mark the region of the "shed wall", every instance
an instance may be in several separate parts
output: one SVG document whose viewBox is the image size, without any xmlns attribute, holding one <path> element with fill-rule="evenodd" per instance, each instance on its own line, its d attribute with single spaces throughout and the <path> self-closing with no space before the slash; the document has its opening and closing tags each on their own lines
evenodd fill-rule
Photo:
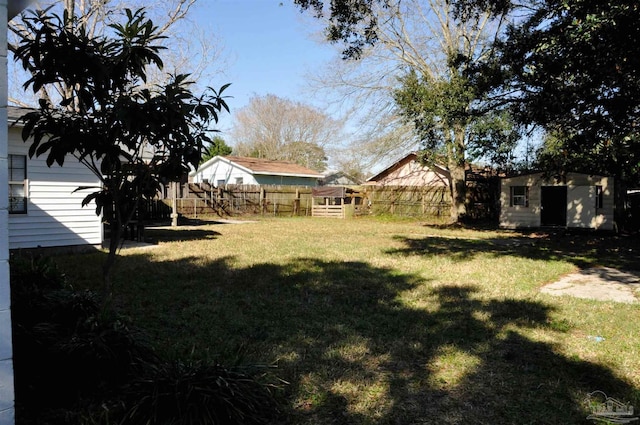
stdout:
<svg viewBox="0 0 640 425">
<path fill-rule="evenodd" d="M 541 223 L 541 194 L 543 186 L 567 186 L 567 203 L 566 207 L 567 215 L 566 226 L 570 228 L 579 228 L 609 230 L 613 230 L 614 205 L 613 178 L 575 173 L 569 173 L 565 180 L 544 179 L 541 173 L 501 179 L 500 210 L 500 226 L 507 228 L 526 228 L 539 227 Z M 510 206 L 511 186 L 527 186 L 529 190 L 529 206 Z M 596 186 L 601 186 L 603 191 L 602 208 L 596 208 Z"/>
</svg>

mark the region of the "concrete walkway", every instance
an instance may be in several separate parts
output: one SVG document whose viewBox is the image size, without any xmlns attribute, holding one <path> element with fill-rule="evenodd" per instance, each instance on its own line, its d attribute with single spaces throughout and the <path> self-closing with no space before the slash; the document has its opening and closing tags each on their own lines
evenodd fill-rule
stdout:
<svg viewBox="0 0 640 425">
<path fill-rule="evenodd" d="M 622 271 L 614 268 L 600 267 L 582 270 L 565 276 L 558 281 L 544 286 L 540 291 L 552 295 L 567 295 L 581 298 L 628 303 L 638 303 L 640 296 L 640 274 Z"/>
</svg>

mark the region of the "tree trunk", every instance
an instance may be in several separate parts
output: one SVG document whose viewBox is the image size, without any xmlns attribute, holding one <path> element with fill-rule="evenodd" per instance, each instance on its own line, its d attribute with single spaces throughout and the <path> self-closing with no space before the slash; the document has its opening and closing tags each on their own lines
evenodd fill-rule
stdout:
<svg viewBox="0 0 640 425">
<path fill-rule="evenodd" d="M 103 311 L 110 307 L 113 297 L 113 285 L 111 279 L 111 272 L 116 259 L 117 250 L 122 236 L 122 226 L 118 219 L 110 223 L 110 233 L 109 250 L 107 258 L 103 264 L 102 268 L 103 274 L 102 303 Z"/>
<path fill-rule="evenodd" d="M 466 214 L 466 192 L 465 171 L 464 166 L 460 166 L 456 164 L 451 164 L 449 168 L 451 178 L 450 183 L 451 205 L 451 219 L 452 223 L 458 223 Z"/>
<path fill-rule="evenodd" d="M 452 223 L 458 223 L 466 216 L 466 187 L 465 170 L 466 166 L 465 151 L 465 139 L 466 127 L 463 125 L 456 125 L 453 130 L 453 134 L 454 140 L 448 151 L 448 166 L 450 174 L 451 213 L 451 219 Z"/>
</svg>

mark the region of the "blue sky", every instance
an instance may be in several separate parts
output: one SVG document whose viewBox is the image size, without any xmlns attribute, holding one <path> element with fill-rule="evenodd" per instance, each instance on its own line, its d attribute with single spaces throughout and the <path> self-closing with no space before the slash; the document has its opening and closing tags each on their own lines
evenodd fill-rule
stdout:
<svg viewBox="0 0 640 425">
<path fill-rule="evenodd" d="M 259 96 L 270 94 L 318 106 L 316 100 L 309 97 L 305 76 L 313 69 L 317 69 L 337 54 L 335 48 L 312 39 L 312 35 L 321 31 L 321 23 L 307 14 L 303 14 L 288 0 L 201 0 L 191 14 L 190 18 L 196 21 L 200 27 L 209 29 L 219 37 L 224 47 L 224 52 L 229 66 L 224 75 L 218 77 L 222 81 L 213 81 L 208 84 L 216 88 L 227 82 L 232 84 L 227 91 L 233 98 L 228 100 L 232 115 L 222 120 L 221 125 L 223 131 L 231 124 L 233 111 L 246 106 L 250 98 L 255 95 Z"/>
</svg>

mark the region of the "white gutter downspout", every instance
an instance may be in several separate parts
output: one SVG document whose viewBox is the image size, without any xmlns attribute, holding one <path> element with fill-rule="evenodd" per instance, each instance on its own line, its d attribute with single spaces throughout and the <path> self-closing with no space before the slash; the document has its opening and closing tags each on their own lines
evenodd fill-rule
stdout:
<svg viewBox="0 0 640 425">
<path fill-rule="evenodd" d="M 8 21 L 22 11 L 31 2 L 27 0 L 0 0 L 0 141 L 0 425 L 15 425 L 15 419 L 13 360 L 11 322 L 9 268 L 8 201 L 8 119 L 7 114 L 8 92 L 7 63 L 7 49 Z"/>
</svg>

